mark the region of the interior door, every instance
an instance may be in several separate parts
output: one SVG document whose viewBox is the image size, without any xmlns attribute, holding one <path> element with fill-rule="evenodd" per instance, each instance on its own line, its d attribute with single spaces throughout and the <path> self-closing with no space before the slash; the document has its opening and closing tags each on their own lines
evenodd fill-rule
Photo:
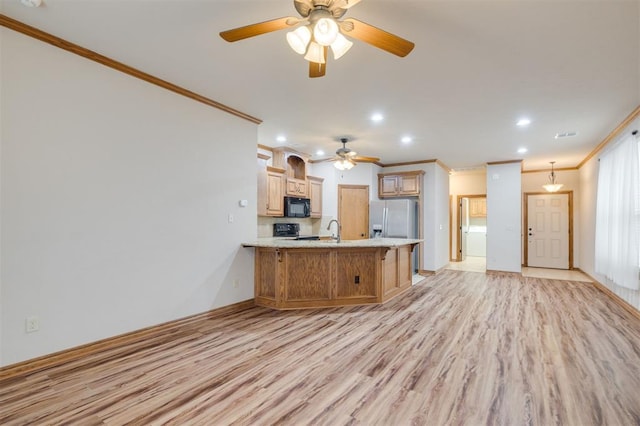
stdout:
<svg viewBox="0 0 640 426">
<path fill-rule="evenodd" d="M 365 185 L 338 185 L 338 219 L 341 225 L 341 238 L 345 240 L 350 240 L 365 239 L 369 238 L 369 186 Z"/>
<path fill-rule="evenodd" d="M 558 193 L 554 194 L 527 194 L 527 267 L 538 267 L 564 269 L 569 269 L 569 193 Z"/>
<path fill-rule="evenodd" d="M 467 251 L 467 239 L 469 228 L 469 198 L 462 198 L 460 206 L 460 217 L 461 235 L 460 260 L 463 261 L 466 259 Z"/>
</svg>

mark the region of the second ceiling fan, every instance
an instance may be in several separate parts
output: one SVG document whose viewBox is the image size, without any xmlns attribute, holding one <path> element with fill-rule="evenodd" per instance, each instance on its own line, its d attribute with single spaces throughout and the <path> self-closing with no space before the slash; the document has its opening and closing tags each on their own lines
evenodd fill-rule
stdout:
<svg viewBox="0 0 640 426">
<path fill-rule="evenodd" d="M 292 49 L 297 53 L 302 54 L 309 63 L 309 77 L 323 77 L 326 72 L 326 61 L 329 48 L 333 51 L 334 59 L 338 59 L 348 51 L 353 44 L 345 35 L 359 40 L 398 56 L 403 57 L 410 53 L 414 47 L 414 43 L 353 18 L 339 20 L 349 9 L 362 0 L 294 0 L 294 5 L 301 18 L 291 17 L 284 17 L 245 26 L 221 32 L 220 36 L 229 43 L 294 26 L 298 27 L 287 34 L 287 40 Z"/>
<path fill-rule="evenodd" d="M 358 156 L 356 152 L 346 147 L 348 140 L 347 138 L 340 138 L 340 142 L 342 143 L 342 147 L 337 150 L 334 157 L 313 161 L 317 162 L 333 161 L 336 168 L 340 170 L 348 170 L 354 167 L 357 162 L 364 162 L 375 163 L 379 161 L 379 158 L 375 157 Z"/>
</svg>

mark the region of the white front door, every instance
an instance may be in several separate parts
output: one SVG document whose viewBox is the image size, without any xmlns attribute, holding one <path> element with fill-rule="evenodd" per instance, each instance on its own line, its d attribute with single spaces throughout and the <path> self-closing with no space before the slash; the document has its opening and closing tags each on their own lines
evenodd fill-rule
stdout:
<svg viewBox="0 0 640 426">
<path fill-rule="evenodd" d="M 569 194 L 565 193 L 553 194 L 528 195 L 527 229 L 528 247 L 527 263 L 529 267 L 541 267 L 546 268 L 569 269 Z"/>
</svg>

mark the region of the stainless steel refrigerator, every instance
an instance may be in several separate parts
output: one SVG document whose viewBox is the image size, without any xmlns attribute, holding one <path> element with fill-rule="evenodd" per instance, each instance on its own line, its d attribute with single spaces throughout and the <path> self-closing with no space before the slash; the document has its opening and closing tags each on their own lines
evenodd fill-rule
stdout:
<svg viewBox="0 0 640 426">
<path fill-rule="evenodd" d="M 370 201 L 370 207 L 369 218 L 370 238 L 380 237 L 385 238 L 418 238 L 418 225 L 417 202 L 413 200 L 401 199 L 396 200 L 392 200 Z M 413 255 L 413 270 L 417 272 L 418 266 L 418 247 L 415 247 Z"/>
</svg>

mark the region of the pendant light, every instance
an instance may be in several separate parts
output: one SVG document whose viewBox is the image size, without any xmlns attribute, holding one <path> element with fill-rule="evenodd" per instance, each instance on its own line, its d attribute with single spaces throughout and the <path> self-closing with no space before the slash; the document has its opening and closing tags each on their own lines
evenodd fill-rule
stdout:
<svg viewBox="0 0 640 426">
<path fill-rule="evenodd" d="M 542 186 L 548 192 L 553 193 L 559 191 L 563 186 L 563 184 L 560 184 L 556 183 L 555 175 L 554 170 L 554 165 L 555 161 L 551 161 L 553 162 L 550 162 L 551 166 L 551 172 L 549 176 L 549 183 Z"/>
</svg>

